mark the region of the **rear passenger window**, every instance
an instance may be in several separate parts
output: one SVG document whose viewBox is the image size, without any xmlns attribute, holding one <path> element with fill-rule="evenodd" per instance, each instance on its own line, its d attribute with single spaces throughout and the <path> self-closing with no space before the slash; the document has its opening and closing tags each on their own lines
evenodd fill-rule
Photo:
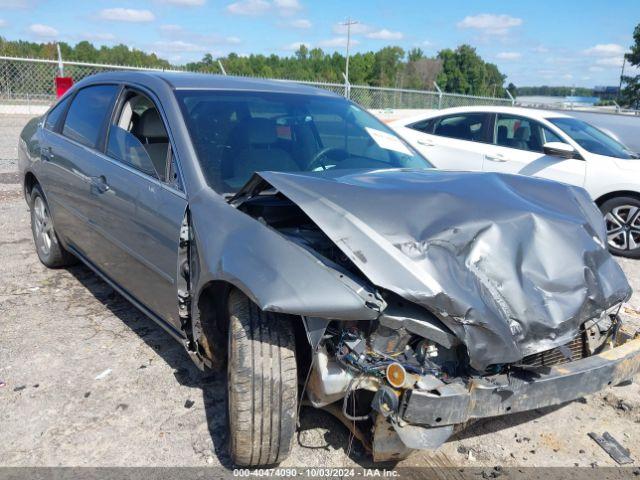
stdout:
<svg viewBox="0 0 640 480">
<path fill-rule="evenodd" d="M 71 95 L 70 95 L 53 107 L 46 117 L 45 124 L 45 128 L 52 131 L 56 131 L 60 120 L 66 109 L 70 101 Z"/>
<path fill-rule="evenodd" d="M 66 117 L 63 130 L 63 135 L 82 144 L 92 148 L 96 148 L 100 139 L 99 137 L 105 122 L 106 117 L 110 114 L 112 105 L 118 90 L 118 87 L 114 85 L 97 85 L 84 88 L 77 93 L 73 100 Z"/>
<path fill-rule="evenodd" d="M 484 141 L 484 134 L 487 117 L 484 113 L 470 113 L 466 114 L 461 114 L 442 117 L 435 126 L 434 135 L 471 141 Z"/>
</svg>

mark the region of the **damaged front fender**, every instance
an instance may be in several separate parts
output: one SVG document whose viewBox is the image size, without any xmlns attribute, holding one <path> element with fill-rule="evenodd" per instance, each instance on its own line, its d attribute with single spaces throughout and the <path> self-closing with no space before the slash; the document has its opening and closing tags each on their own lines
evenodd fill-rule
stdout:
<svg viewBox="0 0 640 480">
<path fill-rule="evenodd" d="M 199 252 L 199 274 L 194 283 L 196 293 L 211 281 L 224 281 L 241 290 L 263 310 L 303 316 L 350 320 L 376 319 L 383 304 L 370 286 L 345 276 L 324 264 L 310 253 L 265 225 L 234 209 L 215 195 L 204 191 L 202 197 L 191 201 L 191 212 L 194 228 L 194 236 Z"/>
</svg>

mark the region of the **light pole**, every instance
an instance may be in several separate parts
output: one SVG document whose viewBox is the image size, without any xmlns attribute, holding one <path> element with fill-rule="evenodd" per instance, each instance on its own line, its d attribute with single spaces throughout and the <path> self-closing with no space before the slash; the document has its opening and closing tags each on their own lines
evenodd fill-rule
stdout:
<svg viewBox="0 0 640 480">
<path fill-rule="evenodd" d="M 350 34 L 351 26 L 357 24 L 359 21 L 352 21 L 350 17 L 349 17 L 346 22 L 342 23 L 342 25 L 347 27 L 347 37 L 346 54 L 345 77 L 346 82 L 345 89 L 346 97 L 349 98 L 349 84 L 350 86 L 349 77 L 349 65 L 350 51 L 349 53 L 350 47 Z"/>
</svg>

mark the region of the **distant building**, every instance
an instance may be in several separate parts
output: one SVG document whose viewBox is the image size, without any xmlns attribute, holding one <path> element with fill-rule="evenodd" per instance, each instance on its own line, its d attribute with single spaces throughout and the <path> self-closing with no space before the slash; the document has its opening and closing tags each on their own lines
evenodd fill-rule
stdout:
<svg viewBox="0 0 640 480">
<path fill-rule="evenodd" d="M 593 90 L 595 95 L 597 95 L 600 99 L 604 100 L 608 100 L 617 99 L 619 92 L 619 86 L 596 86 Z"/>
</svg>

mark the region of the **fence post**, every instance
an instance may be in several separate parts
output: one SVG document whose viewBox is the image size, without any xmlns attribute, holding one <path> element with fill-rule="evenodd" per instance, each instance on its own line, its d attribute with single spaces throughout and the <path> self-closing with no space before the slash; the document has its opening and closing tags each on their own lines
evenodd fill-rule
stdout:
<svg viewBox="0 0 640 480">
<path fill-rule="evenodd" d="M 217 63 L 223 75 L 226 76 L 227 74 L 226 70 L 225 70 L 223 65 L 220 59 L 218 59 Z"/>
<path fill-rule="evenodd" d="M 505 88 L 505 90 L 507 94 L 511 101 L 512 106 L 516 105 L 515 104 L 515 99 L 512 95 L 509 90 Z"/>
<path fill-rule="evenodd" d="M 345 85 L 344 90 L 344 94 L 345 98 L 350 99 L 351 85 L 348 79 L 348 78 L 344 72 L 342 72 L 342 75 L 344 79 Z"/>
<path fill-rule="evenodd" d="M 58 63 L 59 75 L 60 77 L 64 77 L 64 66 L 59 43 L 56 43 L 58 59 Z"/>
<path fill-rule="evenodd" d="M 441 109 L 442 107 L 443 92 L 442 91 L 436 82 L 434 81 L 433 83 L 438 93 L 438 109 Z"/>
</svg>

